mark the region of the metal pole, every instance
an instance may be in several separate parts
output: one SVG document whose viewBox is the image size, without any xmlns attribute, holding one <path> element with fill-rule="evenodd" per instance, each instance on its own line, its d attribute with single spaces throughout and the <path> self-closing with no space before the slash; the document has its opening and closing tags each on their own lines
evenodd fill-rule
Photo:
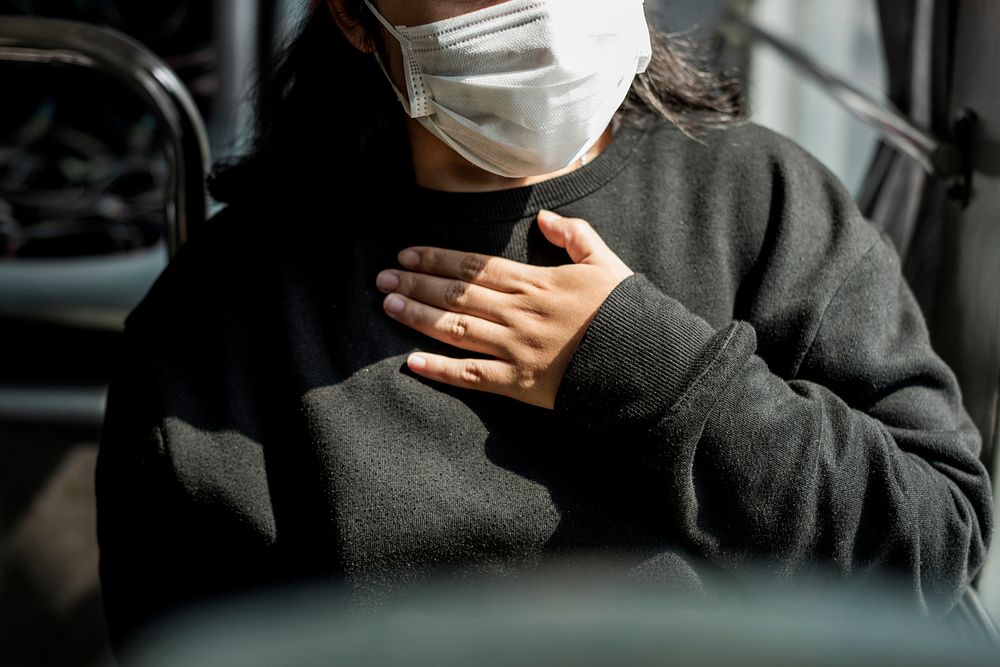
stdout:
<svg viewBox="0 0 1000 667">
<path fill-rule="evenodd" d="M 879 102 L 849 82 L 825 68 L 802 50 L 741 16 L 730 14 L 729 20 L 739 28 L 746 31 L 751 37 L 772 47 L 808 76 L 837 101 L 855 115 L 878 131 L 886 143 L 918 163 L 930 175 L 940 178 L 960 177 L 965 174 L 966 157 L 956 144 L 941 139 L 916 125 L 888 103 Z"/>
</svg>

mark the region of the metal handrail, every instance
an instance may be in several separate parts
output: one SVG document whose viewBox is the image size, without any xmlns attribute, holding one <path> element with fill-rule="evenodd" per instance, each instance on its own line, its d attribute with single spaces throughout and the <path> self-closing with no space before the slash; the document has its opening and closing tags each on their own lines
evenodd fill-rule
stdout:
<svg viewBox="0 0 1000 667">
<path fill-rule="evenodd" d="M 0 20 L 0 62 L 56 63 L 100 71 L 126 86 L 153 114 L 166 139 L 165 151 L 170 170 L 166 211 L 166 240 L 169 254 L 172 258 L 181 246 L 203 227 L 207 214 L 206 175 L 210 162 L 210 150 L 204 123 L 186 87 L 168 66 L 141 44 L 114 30 L 72 21 L 33 17 L 3 16 Z M 97 427 L 102 423 L 106 389 L 102 387 L 50 387 L 0 386 L 0 421 L 23 420 L 45 423 L 63 422 Z"/>
<path fill-rule="evenodd" d="M 121 33 L 110 29 L 73 21 L 33 17 L 5 16 L 0 21 L 0 61 L 43 63 L 59 63 L 97 70 L 113 76 L 144 101 L 155 116 L 165 134 L 168 163 L 171 167 L 166 215 L 168 251 L 172 257 L 183 243 L 202 226 L 206 218 L 206 175 L 210 162 L 210 151 L 204 123 L 186 87 L 168 66 L 144 46 Z"/>
<path fill-rule="evenodd" d="M 968 157 L 956 143 L 941 138 L 919 127 L 889 103 L 879 101 L 845 79 L 830 71 L 801 49 L 736 13 L 731 13 L 728 18 L 732 24 L 745 31 L 753 38 L 772 47 L 819 85 L 840 104 L 867 124 L 877 130 L 886 143 L 916 162 L 930 175 L 939 178 L 965 177 Z"/>
</svg>

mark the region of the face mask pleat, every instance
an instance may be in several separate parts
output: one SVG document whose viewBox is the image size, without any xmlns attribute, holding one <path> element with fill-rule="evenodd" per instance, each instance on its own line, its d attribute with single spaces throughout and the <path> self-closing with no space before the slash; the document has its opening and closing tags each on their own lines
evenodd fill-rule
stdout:
<svg viewBox="0 0 1000 667">
<path fill-rule="evenodd" d="M 406 28 L 407 37 L 413 42 L 415 53 L 438 49 L 452 49 L 483 38 L 488 38 L 508 32 L 513 32 L 535 23 L 548 17 L 551 4 L 549 0 L 515 0 L 458 16 L 454 18 L 425 25 Z"/>
</svg>

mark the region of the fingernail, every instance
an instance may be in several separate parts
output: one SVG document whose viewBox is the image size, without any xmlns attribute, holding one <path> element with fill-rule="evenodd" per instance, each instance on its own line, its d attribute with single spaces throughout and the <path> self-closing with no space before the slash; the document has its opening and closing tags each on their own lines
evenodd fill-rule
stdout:
<svg viewBox="0 0 1000 667">
<path fill-rule="evenodd" d="M 376 281 L 378 288 L 384 291 L 391 291 L 397 289 L 400 283 L 399 277 L 395 273 L 388 271 L 382 271 L 377 277 L 377 281 Z"/>
<path fill-rule="evenodd" d="M 546 209 L 542 209 L 539 213 L 539 218 L 547 222 L 553 222 L 563 217 L 552 211 Z"/>
<path fill-rule="evenodd" d="M 415 267 L 420 262 L 420 257 L 417 252 L 410 250 L 404 250 L 399 255 L 399 261 L 404 267 L 411 268 Z"/>
<path fill-rule="evenodd" d="M 417 355 L 411 355 L 408 360 L 408 362 L 411 368 L 418 371 L 422 371 L 426 369 L 427 365 L 427 361 L 424 357 Z"/>
<path fill-rule="evenodd" d="M 385 309 L 390 313 L 399 315 L 405 309 L 405 301 L 399 295 L 391 294 L 385 300 Z"/>
</svg>

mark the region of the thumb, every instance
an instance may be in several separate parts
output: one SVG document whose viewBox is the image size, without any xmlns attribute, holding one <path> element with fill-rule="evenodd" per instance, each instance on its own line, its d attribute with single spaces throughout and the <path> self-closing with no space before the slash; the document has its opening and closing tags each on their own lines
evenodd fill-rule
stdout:
<svg viewBox="0 0 1000 667">
<path fill-rule="evenodd" d="M 587 221 L 580 219 L 563 217 L 554 212 L 542 209 L 538 216 L 539 226 L 543 234 L 551 243 L 566 250 L 574 263 L 582 263 L 602 255 L 609 249 L 599 235 Z"/>
</svg>

